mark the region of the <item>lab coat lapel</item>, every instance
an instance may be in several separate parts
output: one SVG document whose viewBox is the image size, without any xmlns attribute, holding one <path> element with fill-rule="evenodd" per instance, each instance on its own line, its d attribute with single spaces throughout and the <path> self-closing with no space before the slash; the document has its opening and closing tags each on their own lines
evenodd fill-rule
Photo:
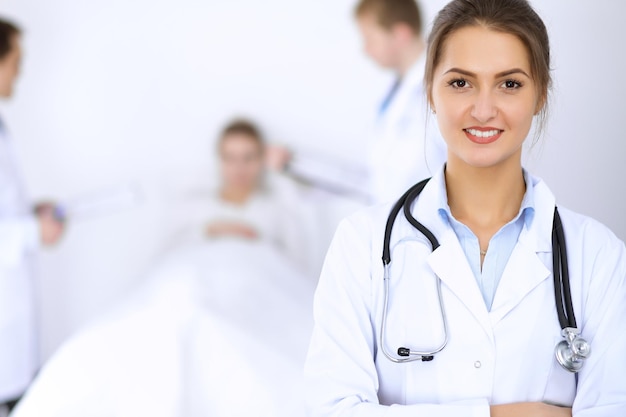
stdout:
<svg viewBox="0 0 626 417">
<path fill-rule="evenodd" d="M 520 303 L 529 293 L 550 276 L 550 270 L 543 264 L 534 248 L 528 245 L 524 240 L 520 239 L 511 255 L 503 273 L 502 277 L 495 294 L 494 300 L 490 314 L 490 318 L 493 326 L 497 323 Z"/>
<path fill-rule="evenodd" d="M 441 237 L 440 243 L 440 247 L 432 253 L 428 260 L 428 262 L 434 272 L 441 280 L 443 284 L 447 287 L 475 318 L 479 322 L 491 340 L 493 334 L 490 321 L 488 311 L 471 269 L 461 246 L 453 230 L 449 227 Z"/>
<path fill-rule="evenodd" d="M 551 233 L 555 200 L 553 195 L 546 185 L 540 179 L 531 177 L 531 182 L 534 189 L 534 203 L 535 213 L 534 218 L 529 227 L 525 226 L 506 267 L 496 293 L 491 311 L 488 311 L 462 248 L 452 228 L 438 216 L 433 216 L 438 210 L 445 189 L 442 185 L 443 181 L 443 170 L 440 170 L 425 188 L 412 209 L 413 214 L 418 220 L 423 219 L 423 223 L 439 238 L 440 246 L 429 256 L 428 263 L 444 284 L 472 314 L 481 325 L 489 337 L 493 337 L 492 326 L 500 320 L 523 300 L 525 296 L 551 275 L 551 270 L 543 264 L 540 256 L 551 253 Z"/>
<path fill-rule="evenodd" d="M 535 199 L 535 216 L 529 228 L 525 226 L 522 231 L 516 245 L 506 266 L 496 292 L 490 314 L 492 325 L 496 324 L 512 310 L 533 290 L 545 280 L 551 277 L 551 270 L 542 261 L 540 257 L 542 254 L 551 253 L 551 234 L 555 199 L 545 183 L 532 177 Z"/>
<path fill-rule="evenodd" d="M 454 231 L 448 223 L 444 221 L 438 213 L 440 206 L 445 199 L 444 172 L 442 167 L 426 186 L 413 206 L 411 210 L 416 219 L 424 224 L 439 240 L 440 246 L 428 256 L 427 261 L 432 270 L 441 280 L 445 289 L 449 290 L 467 309 L 483 327 L 488 337 L 492 338 L 492 332 L 487 309 L 471 269 L 462 248 Z"/>
</svg>

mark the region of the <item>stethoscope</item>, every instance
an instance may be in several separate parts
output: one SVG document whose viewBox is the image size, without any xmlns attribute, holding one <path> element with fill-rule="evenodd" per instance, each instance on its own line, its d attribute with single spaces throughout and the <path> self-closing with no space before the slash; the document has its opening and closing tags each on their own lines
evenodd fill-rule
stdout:
<svg viewBox="0 0 626 417">
<path fill-rule="evenodd" d="M 582 368 L 584 361 L 590 354 L 590 347 L 587 341 L 581 337 L 577 327 L 572 302 L 566 249 L 562 223 L 556 206 L 553 220 L 552 239 L 554 288 L 557 313 L 564 340 L 560 341 L 555 348 L 556 359 L 563 368 L 573 373 L 577 372 Z M 405 347 L 398 347 L 396 356 L 389 353 L 384 345 L 389 298 L 390 262 L 391 264 L 390 246 L 392 229 L 398 215 L 402 210 L 408 222 L 428 239 L 434 252 L 440 245 L 433 233 L 416 219 L 411 212 L 411 207 L 429 180 L 427 179 L 410 188 L 395 204 L 392 209 L 386 223 L 383 246 L 384 286 L 384 299 L 380 337 L 380 347 L 384 355 L 394 363 L 405 363 L 419 360 L 424 361 L 432 361 L 435 355 L 443 350 L 448 342 L 448 327 L 441 287 L 441 280 L 437 276 L 437 294 L 439 302 L 440 315 L 443 329 L 443 341 L 435 348 L 428 351 L 418 351 Z"/>
</svg>

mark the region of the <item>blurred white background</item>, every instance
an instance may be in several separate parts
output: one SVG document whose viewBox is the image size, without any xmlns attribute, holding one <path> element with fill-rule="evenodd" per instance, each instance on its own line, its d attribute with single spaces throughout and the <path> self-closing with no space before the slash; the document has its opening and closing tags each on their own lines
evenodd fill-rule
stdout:
<svg viewBox="0 0 626 417">
<path fill-rule="evenodd" d="M 135 183 L 142 191 L 142 204 L 136 208 L 71 224 L 63 244 L 42 256 L 40 278 L 42 357 L 46 359 L 67 336 L 112 305 L 135 285 L 165 245 L 165 214 L 176 191 L 187 184 L 213 180 L 213 142 L 221 126 L 234 115 L 250 116 L 262 125 L 270 140 L 304 148 L 321 149 L 344 158 L 364 158 L 363 140 L 369 133 L 377 105 L 391 78 L 365 59 L 352 17 L 353 0 L 296 1 L 292 0 L 233 0 L 229 2 L 209 0 L 2 0 L 0 13 L 18 22 L 25 29 L 23 72 L 14 101 L 2 105 L 2 112 L 20 152 L 27 183 L 33 197 L 63 199 L 98 188 Z M 550 184 L 560 204 L 594 217 L 610 226 L 620 238 L 626 239 L 626 137 L 621 129 L 626 116 L 625 54 L 621 43 L 626 37 L 626 2 L 598 0 L 591 3 L 566 0 L 533 0 L 551 32 L 555 86 L 548 132 L 529 154 L 527 166 Z M 445 0 L 421 0 L 428 23 Z"/>
</svg>

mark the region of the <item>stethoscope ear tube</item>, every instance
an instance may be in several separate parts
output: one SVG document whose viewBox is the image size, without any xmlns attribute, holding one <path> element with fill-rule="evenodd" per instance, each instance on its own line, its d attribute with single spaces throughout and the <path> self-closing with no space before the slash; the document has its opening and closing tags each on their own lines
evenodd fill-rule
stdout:
<svg viewBox="0 0 626 417">
<path fill-rule="evenodd" d="M 394 205 L 389 215 L 386 223 L 383 244 L 383 253 L 382 257 L 383 265 L 387 265 L 391 262 L 390 248 L 391 234 L 395 220 L 407 201 L 413 201 L 416 197 L 423 189 L 430 179 L 429 178 L 418 183 L 405 192 L 399 200 Z M 411 200 L 407 199 L 415 192 L 415 197 Z"/>
<path fill-rule="evenodd" d="M 557 313 L 561 329 L 570 328 L 577 328 L 571 297 L 571 293 L 567 254 L 562 223 L 557 207 L 555 207 L 554 213 L 552 235 L 553 265 L 553 273 Z"/>
<path fill-rule="evenodd" d="M 404 213 L 406 218 L 409 223 L 423 234 L 431 243 L 432 251 L 436 250 L 440 246 L 438 241 L 431 231 L 414 218 L 411 212 L 411 204 L 404 204 Z M 417 185 L 421 185 L 421 188 L 416 188 L 410 192 L 410 193 L 407 197 L 407 201 L 410 202 L 415 201 L 415 200 L 426 184 L 427 181 L 423 182 Z"/>
</svg>

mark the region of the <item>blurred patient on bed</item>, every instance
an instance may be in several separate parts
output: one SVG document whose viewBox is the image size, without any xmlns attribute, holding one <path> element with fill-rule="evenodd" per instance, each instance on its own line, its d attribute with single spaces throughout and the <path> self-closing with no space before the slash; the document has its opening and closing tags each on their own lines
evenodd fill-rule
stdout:
<svg viewBox="0 0 626 417">
<path fill-rule="evenodd" d="M 314 282 L 299 266 L 298 257 L 309 253 L 302 245 L 313 242 L 305 228 L 321 229 L 306 210 L 311 207 L 299 192 L 303 190 L 287 178 L 273 175 L 267 167 L 264 142 L 258 129 L 249 121 L 237 120 L 226 126 L 218 137 L 216 146 L 219 159 L 218 182 L 210 189 L 182 193 L 184 198 L 169 196 L 176 209 L 177 241 L 154 261 L 141 285 L 107 314 L 87 326 L 65 342 L 45 365 L 12 417 L 129 417 L 140 416 L 163 417 L 228 416 L 247 415 L 281 417 L 303 417 L 301 368 L 305 358 L 312 325 L 312 302 Z"/>
<path fill-rule="evenodd" d="M 253 122 L 243 119 L 236 119 L 223 128 L 217 140 L 216 148 L 218 159 L 219 184 L 213 189 L 190 193 L 183 198 L 172 222 L 177 225 L 174 240 L 175 244 L 190 243 L 208 239 L 240 239 L 270 243 L 282 251 L 288 258 L 302 269 L 306 268 L 306 239 L 302 239 L 302 225 L 303 207 L 297 205 L 299 189 L 297 184 L 268 168 L 265 142 L 261 131 Z"/>
</svg>

